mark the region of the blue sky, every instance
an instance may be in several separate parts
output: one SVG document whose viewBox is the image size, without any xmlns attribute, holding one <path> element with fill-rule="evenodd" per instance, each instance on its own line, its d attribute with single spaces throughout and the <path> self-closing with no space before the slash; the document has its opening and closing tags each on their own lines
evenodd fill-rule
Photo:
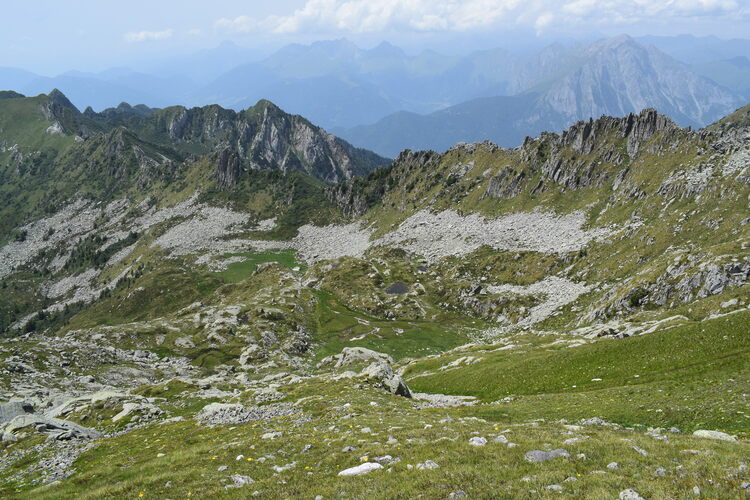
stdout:
<svg viewBox="0 0 750 500">
<path fill-rule="evenodd" d="M 415 49 L 454 46 L 476 48 L 497 41 L 497 45 L 506 44 L 515 37 L 538 38 L 605 36 L 619 33 L 668 35 L 687 34 L 746 38 L 750 21 L 750 0 L 294 0 L 254 1 L 228 0 L 131 0 L 118 2 L 103 0 L 28 0 L 24 2 L 4 2 L 0 30 L 0 66 L 22 67 L 45 74 L 53 74 L 70 69 L 98 70 L 114 66 L 130 65 L 215 46 L 226 39 L 264 53 L 287 43 L 346 37 L 365 45 L 385 40 Z"/>
</svg>

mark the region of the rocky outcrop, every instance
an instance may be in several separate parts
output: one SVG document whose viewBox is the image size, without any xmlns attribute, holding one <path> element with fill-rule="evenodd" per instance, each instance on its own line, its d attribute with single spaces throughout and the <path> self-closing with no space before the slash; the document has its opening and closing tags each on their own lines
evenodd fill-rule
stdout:
<svg viewBox="0 0 750 500">
<path fill-rule="evenodd" d="M 53 123 L 50 128 L 55 132 L 51 132 L 48 128 L 48 133 L 54 133 L 65 136 L 65 135 L 87 137 L 93 133 L 95 129 L 83 119 L 83 115 L 79 111 L 64 94 L 57 89 L 54 89 L 48 94 L 46 99 L 39 105 L 39 110 L 43 117 Z"/>
<path fill-rule="evenodd" d="M 608 305 L 596 309 L 585 316 L 585 320 L 599 320 L 615 316 L 624 312 L 631 312 L 644 306 L 663 307 L 672 307 L 678 304 L 687 304 L 696 300 L 720 294 L 730 288 L 746 286 L 750 278 L 750 262 L 746 260 L 742 261 L 699 263 L 697 258 L 695 262 L 682 262 L 668 267 L 654 282 L 636 285 L 632 283 L 612 289 L 601 300 Z"/>
<path fill-rule="evenodd" d="M 216 162 L 217 166 L 216 175 L 217 181 L 222 185 L 228 187 L 234 187 L 237 183 L 242 172 L 241 160 L 238 154 L 234 149 L 226 148 L 216 154 Z"/>
<path fill-rule="evenodd" d="M 504 167 L 497 175 L 491 178 L 486 191 L 484 197 L 508 199 L 518 196 L 521 192 L 524 186 L 524 181 L 527 174 L 523 171 L 518 172 L 514 169 L 510 167 Z"/>
<path fill-rule="evenodd" d="M 280 403 L 254 407 L 245 407 L 240 404 L 214 403 L 209 403 L 196 415 L 196 419 L 208 425 L 218 425 L 239 424 L 261 420 L 267 420 L 295 415 L 301 413 L 298 409 L 289 404 Z"/>
</svg>

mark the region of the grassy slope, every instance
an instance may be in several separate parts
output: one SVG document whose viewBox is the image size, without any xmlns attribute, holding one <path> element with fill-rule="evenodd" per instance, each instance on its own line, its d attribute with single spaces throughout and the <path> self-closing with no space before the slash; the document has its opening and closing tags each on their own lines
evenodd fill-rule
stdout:
<svg viewBox="0 0 750 500">
<path fill-rule="evenodd" d="M 654 333 L 620 340 L 603 340 L 572 348 L 562 344 L 493 352 L 489 349 L 470 353 L 483 359 L 480 363 L 432 374 L 435 369 L 456 357 L 430 359 L 408 366 L 407 373 L 409 384 L 419 391 L 474 395 L 488 402 L 511 396 L 514 401 L 489 412 L 512 421 L 523 421 L 533 418 L 560 418 L 577 419 L 596 415 L 624 424 L 644 424 L 656 426 L 676 426 L 690 430 L 705 427 L 726 429 L 750 434 L 750 415 L 746 393 L 750 379 L 750 313 L 744 312 L 702 322 L 693 322 Z"/>
<path fill-rule="evenodd" d="M 183 422 L 149 426 L 103 442 L 76 461 L 76 474 L 64 482 L 36 488 L 5 483 L 0 492 L 6 498 L 62 499 L 73 498 L 247 498 L 257 490 L 261 498 L 309 498 L 318 494 L 326 498 L 445 498 L 451 492 L 461 489 L 474 498 L 540 498 L 553 494 L 545 489 L 549 484 L 562 484 L 566 495 L 578 498 L 611 498 L 625 488 L 634 488 L 647 498 L 673 498 L 688 495 L 696 485 L 709 498 L 735 498 L 743 479 L 730 471 L 746 459 L 747 445 L 701 440 L 681 435 L 670 435 L 668 441 L 658 441 L 638 431 L 618 431 L 592 426 L 575 433 L 554 422 L 519 426 L 473 419 L 478 409 L 415 409 L 409 401 L 369 388 L 353 391 L 348 382 L 311 381 L 285 388 L 291 400 L 307 397 L 298 407 L 311 419 L 301 421 L 294 417 L 207 429 L 189 419 Z M 377 471 L 363 477 L 343 478 L 336 475 L 341 470 L 386 454 L 400 459 L 391 472 Z M 568 448 L 572 457 L 535 465 L 522 459 L 526 450 Z M 478 435 L 490 438 L 501 433 L 519 446 L 511 448 L 495 442 L 479 448 L 468 445 L 469 438 Z M 250 476 L 256 483 L 237 489 L 227 489 L 230 473 Z M 441 468 L 427 472 L 407 467 L 429 459 L 438 463 Z M 285 433 L 281 439 L 260 439 L 261 435 L 272 430 Z M 564 440 L 577 435 L 588 437 L 576 444 L 562 444 Z M 276 473 L 271 467 L 294 463 L 290 470 Z M 667 468 L 664 478 L 653 475 L 659 466 Z M 355 445 L 355 452 L 339 453 L 344 446 Z M 616 460 L 621 469 L 609 470 L 605 466 Z M 637 453 L 632 446 L 647 450 L 648 457 Z M 360 432 L 363 427 L 371 427 L 373 434 Z M 696 455 L 683 453 L 685 449 L 698 450 Z M 392 436 L 397 442 L 385 443 Z"/>
</svg>

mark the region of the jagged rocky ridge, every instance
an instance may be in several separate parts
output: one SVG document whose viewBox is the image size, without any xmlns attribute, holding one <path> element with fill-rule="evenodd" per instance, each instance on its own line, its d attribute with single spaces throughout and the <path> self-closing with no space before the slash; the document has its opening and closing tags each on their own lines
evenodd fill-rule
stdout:
<svg viewBox="0 0 750 500">
<path fill-rule="evenodd" d="M 253 107 L 239 113 L 216 106 L 188 109 L 180 106 L 155 110 L 122 105 L 118 108 L 97 113 L 87 110 L 83 115 L 98 122 L 118 124 L 140 132 L 144 139 L 160 144 L 172 146 L 179 150 L 197 149 L 212 153 L 212 158 L 217 164 L 216 176 L 221 184 L 231 187 L 237 183 L 243 170 L 274 168 L 284 171 L 299 170 L 327 182 L 336 182 L 369 172 L 373 167 L 385 164 L 387 160 L 367 151 L 355 148 L 299 116 L 288 115 L 269 101 L 262 100 Z"/>
<path fill-rule="evenodd" d="M 48 121 L 53 122 L 47 132 L 88 139 L 98 132 L 104 133 L 95 137 L 107 146 L 111 154 L 122 156 L 123 134 L 153 147 L 167 148 L 183 158 L 209 153 L 217 166 L 216 176 L 221 184 L 231 187 L 235 185 L 242 171 L 249 169 L 278 169 L 284 172 L 299 170 L 326 182 L 335 182 L 366 173 L 375 167 L 388 163 L 386 159 L 364 150 L 353 147 L 299 116 L 289 115 L 269 101 L 262 100 L 253 107 L 238 113 L 215 105 L 189 109 L 179 106 L 163 109 L 151 109 L 141 105 L 133 107 L 124 103 L 117 108 L 96 113 L 89 108 L 82 113 L 58 90 L 53 90 L 39 106 L 39 110 Z M 132 148 L 146 149 L 142 144 Z M 149 160 L 159 161 L 158 157 Z"/>
</svg>

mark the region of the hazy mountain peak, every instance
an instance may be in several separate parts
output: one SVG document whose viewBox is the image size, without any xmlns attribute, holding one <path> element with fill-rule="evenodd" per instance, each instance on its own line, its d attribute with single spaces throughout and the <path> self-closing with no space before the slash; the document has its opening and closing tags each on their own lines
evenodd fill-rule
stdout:
<svg viewBox="0 0 750 500">
<path fill-rule="evenodd" d="M 382 57 L 391 57 L 398 58 L 405 57 L 406 54 L 404 52 L 401 48 L 394 45 L 387 41 L 383 41 L 379 44 L 373 48 L 368 51 L 369 54 L 376 55 Z"/>
</svg>

